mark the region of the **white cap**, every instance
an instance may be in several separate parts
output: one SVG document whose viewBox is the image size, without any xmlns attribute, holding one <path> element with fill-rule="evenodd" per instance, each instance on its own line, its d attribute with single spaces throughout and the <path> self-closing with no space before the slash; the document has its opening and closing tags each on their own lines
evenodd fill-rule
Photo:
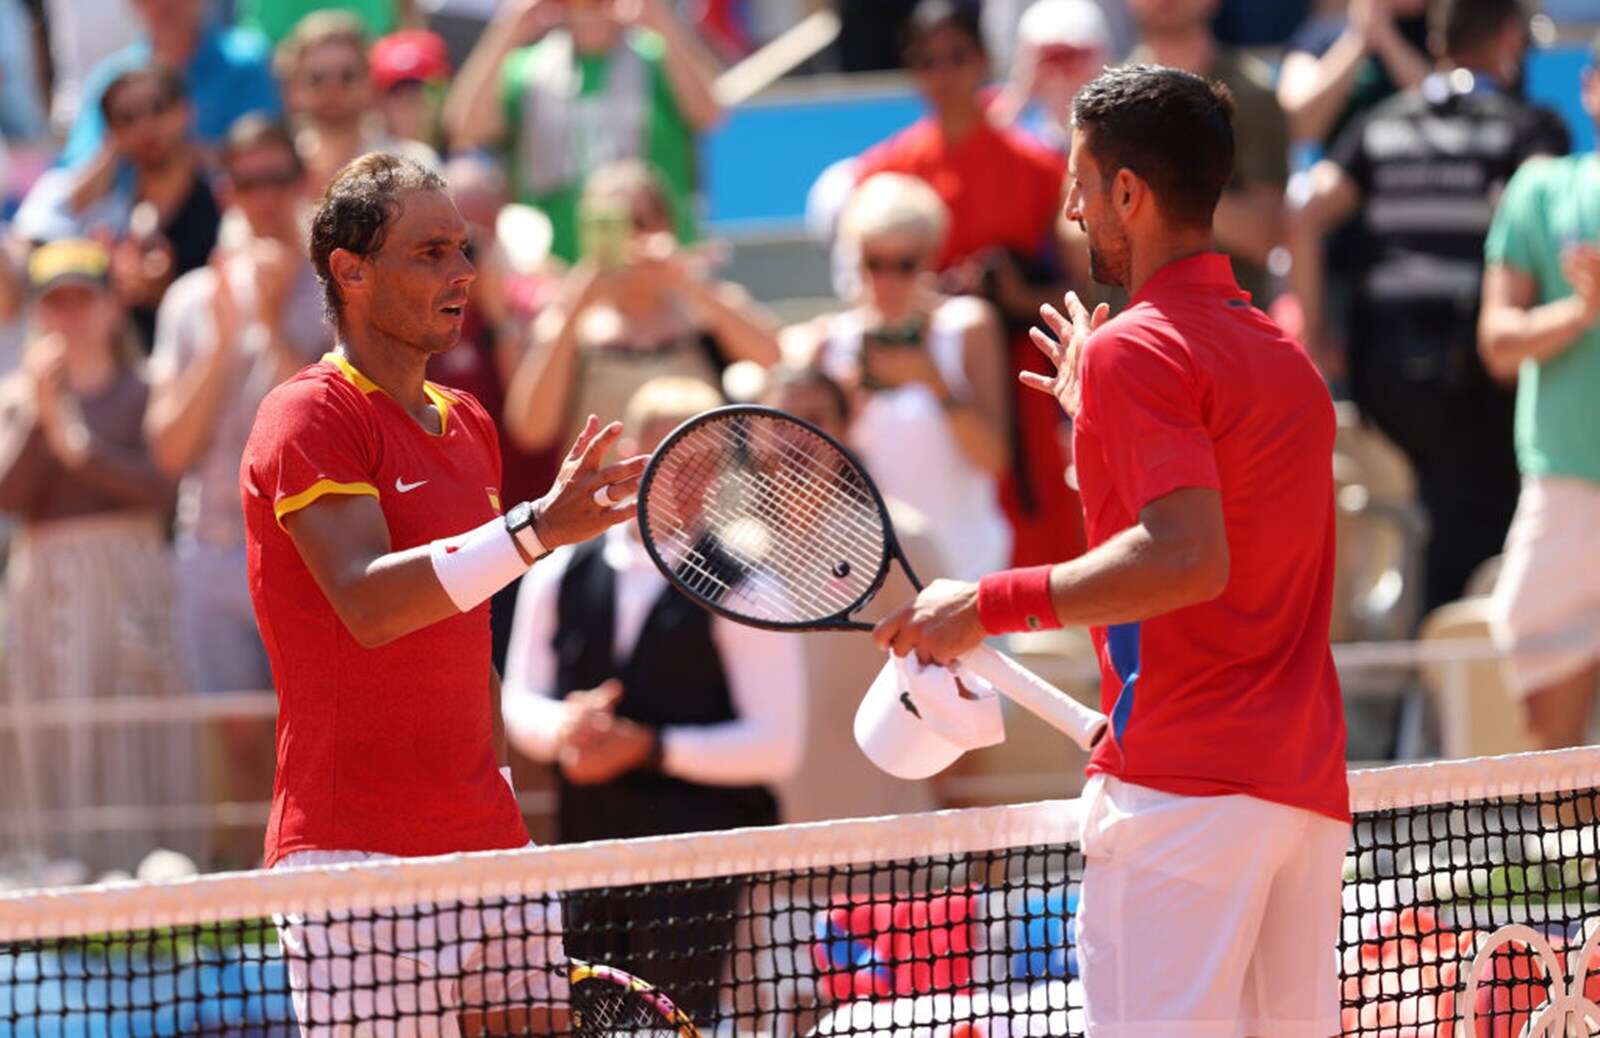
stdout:
<svg viewBox="0 0 1600 1038">
<path fill-rule="evenodd" d="M 936 665 L 922 666 L 914 658 L 891 656 L 865 695 L 854 719 L 854 737 L 866 756 L 880 769 L 902 779 L 923 779 L 942 771 L 967 751 L 1003 742 L 1004 728 L 999 696 L 985 683 L 975 678 L 963 678 L 969 694 L 962 695 L 950 670 Z"/>
<path fill-rule="evenodd" d="M 1066 45 L 1078 48 L 1110 51 L 1111 34 L 1103 12 L 1093 0 L 1038 0 L 1024 11 L 1018 23 L 1018 39 L 1022 44 L 1031 46 Z"/>
</svg>

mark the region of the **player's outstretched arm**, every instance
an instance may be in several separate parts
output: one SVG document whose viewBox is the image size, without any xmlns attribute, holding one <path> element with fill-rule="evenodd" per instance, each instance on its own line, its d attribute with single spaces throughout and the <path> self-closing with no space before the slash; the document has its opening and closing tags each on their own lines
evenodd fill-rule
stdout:
<svg viewBox="0 0 1600 1038">
<path fill-rule="evenodd" d="M 1060 564 L 994 575 L 982 584 L 939 579 L 878 624 L 873 634 L 879 645 L 900 656 L 914 651 L 922 660 L 947 663 L 975 647 L 986 636 L 1030 629 L 1030 624 L 1011 622 L 1009 614 L 1036 613 L 1057 626 L 1098 626 L 1142 620 L 1216 598 L 1227 585 L 1230 560 L 1220 494 L 1213 488 L 1194 487 L 1174 490 L 1142 508 L 1138 522 L 1082 556 Z"/>
<path fill-rule="evenodd" d="M 622 433 L 620 422 L 602 428 L 592 415 L 569 453 L 551 491 L 532 505 L 533 553 L 525 545 L 529 538 L 515 536 L 502 517 L 453 538 L 396 552 L 392 550 L 387 524 L 378 500 L 369 496 L 329 495 L 283 517 L 284 526 L 317 583 L 354 639 L 370 649 L 475 607 L 519 575 L 541 555 L 560 546 L 583 541 L 634 515 L 633 500 L 647 457 L 636 457 L 605 467 L 599 463 Z"/>
</svg>

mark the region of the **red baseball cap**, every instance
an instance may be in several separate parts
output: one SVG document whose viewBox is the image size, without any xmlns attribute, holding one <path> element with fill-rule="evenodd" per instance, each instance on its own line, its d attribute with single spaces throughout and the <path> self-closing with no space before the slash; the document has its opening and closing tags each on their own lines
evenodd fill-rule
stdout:
<svg viewBox="0 0 1600 1038">
<path fill-rule="evenodd" d="M 394 32 L 376 41 L 370 50 L 369 61 L 373 84 L 379 91 L 386 91 L 398 84 L 409 81 L 440 82 L 448 79 L 451 71 L 445 41 L 437 34 L 421 29 L 408 29 Z"/>
</svg>

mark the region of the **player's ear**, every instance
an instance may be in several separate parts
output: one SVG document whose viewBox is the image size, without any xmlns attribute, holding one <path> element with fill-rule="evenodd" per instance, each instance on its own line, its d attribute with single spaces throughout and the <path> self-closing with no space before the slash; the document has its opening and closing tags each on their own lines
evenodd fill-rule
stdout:
<svg viewBox="0 0 1600 1038">
<path fill-rule="evenodd" d="M 1118 170 L 1112 183 L 1111 200 L 1114 207 L 1125 220 L 1133 211 L 1137 209 L 1148 190 L 1147 185 L 1132 171 L 1124 167 Z"/>
<path fill-rule="evenodd" d="M 328 261 L 330 274 L 343 295 L 351 289 L 364 287 L 365 265 L 361 256 L 347 249 L 339 248 L 333 250 L 329 255 Z"/>
</svg>

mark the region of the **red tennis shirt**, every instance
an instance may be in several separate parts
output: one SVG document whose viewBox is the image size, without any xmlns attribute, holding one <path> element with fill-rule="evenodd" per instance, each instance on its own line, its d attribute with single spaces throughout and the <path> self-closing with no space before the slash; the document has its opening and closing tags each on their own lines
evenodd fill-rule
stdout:
<svg viewBox="0 0 1600 1038">
<path fill-rule="evenodd" d="M 499 515 L 500 465 L 494 423 L 472 397 L 425 384 L 443 420 L 443 432 L 435 436 L 342 357 L 331 353 L 269 393 L 260 407 L 240 466 L 250 590 L 279 699 L 273 802 L 264 844 L 266 865 L 302 850 L 356 850 L 410 856 L 520 847 L 530 839 L 514 798 L 499 773 L 492 740 L 489 605 L 443 620 L 374 650 L 360 647 L 335 613 L 280 523 L 285 516 L 331 493 L 377 497 L 396 552 L 464 532 Z"/>
<path fill-rule="evenodd" d="M 1343 708 L 1328 640 L 1336 553 L 1331 462 L 1336 423 L 1329 393 L 1302 348 L 1248 301 L 1223 254 L 1206 253 L 1169 264 L 1154 275 L 1123 312 L 1090 337 L 1083 356 L 1082 405 L 1074 429 L 1076 466 L 1091 549 L 1133 524 L 1145 505 L 1181 488 L 1215 488 L 1221 493 L 1231 564 L 1227 587 L 1218 598 L 1151 619 L 1092 630 L 1102 675 L 1101 708 L 1111 717 L 1111 734 L 1093 752 L 1088 771 L 1182 795 L 1245 794 L 1348 819 Z"/>
</svg>

